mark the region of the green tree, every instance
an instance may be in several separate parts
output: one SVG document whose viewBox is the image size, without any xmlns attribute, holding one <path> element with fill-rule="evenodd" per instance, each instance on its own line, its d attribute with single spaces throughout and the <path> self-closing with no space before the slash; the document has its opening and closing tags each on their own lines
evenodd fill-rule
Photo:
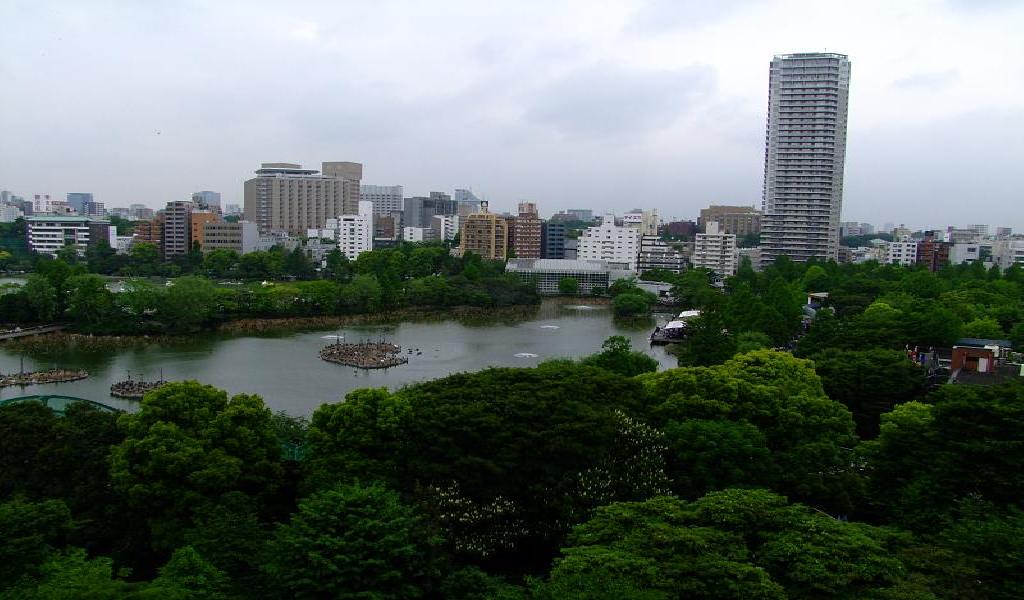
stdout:
<svg viewBox="0 0 1024 600">
<path fill-rule="evenodd" d="M 146 242 L 137 242 L 131 245 L 129 252 L 129 257 L 127 267 L 131 274 L 141 276 L 147 276 L 154 275 L 157 271 L 160 265 L 160 250 L 156 245 Z"/>
<path fill-rule="evenodd" d="M 559 280 L 558 289 L 559 293 L 563 295 L 574 296 L 579 294 L 579 282 L 574 278 L 566 277 Z"/>
<path fill-rule="evenodd" d="M 114 486 L 130 507 L 145 513 L 156 548 L 169 550 L 179 546 L 186 529 L 192 526 L 195 512 L 230 492 L 240 492 L 256 499 L 266 500 L 281 483 L 280 447 L 269 411 L 258 396 L 236 395 L 229 400 L 225 392 L 195 382 L 172 383 L 147 394 L 139 412 L 121 416 L 121 425 L 126 435 L 124 441 L 111 449 L 111 476 Z"/>
<path fill-rule="evenodd" d="M 175 279 L 162 298 L 159 309 L 159 316 L 170 328 L 181 331 L 193 331 L 210 320 L 217 308 L 216 302 L 217 296 L 215 285 L 207 279 L 190 276 Z"/>
<path fill-rule="evenodd" d="M 352 275 L 352 266 L 345 254 L 337 249 L 333 249 L 326 255 L 326 264 L 323 271 L 323 276 L 328 279 L 338 282 L 346 282 L 350 280 Z"/>
<path fill-rule="evenodd" d="M 68 279 L 67 285 L 70 291 L 70 296 L 68 304 L 68 315 L 76 326 L 86 331 L 101 331 L 103 326 L 113 319 L 115 307 L 113 294 L 106 287 L 105 281 L 101 277 L 94 275 L 78 275 Z"/>
<path fill-rule="evenodd" d="M 905 567 L 892 553 L 891 535 L 883 529 L 837 521 L 799 505 L 787 505 L 785 498 L 760 490 L 731 490 L 713 493 L 691 503 L 663 496 L 640 503 L 620 503 L 598 508 L 591 519 L 574 530 L 560 560 L 554 566 L 548 584 L 541 588 L 541 597 L 594 597 L 689 598 L 848 598 L 885 597 L 906 592 Z M 913 597 L 932 597 L 926 592 Z"/>
<path fill-rule="evenodd" d="M 961 331 L 963 336 L 968 337 L 986 339 L 1003 339 L 1007 336 L 996 319 L 986 318 L 981 318 L 965 323 Z"/>
<path fill-rule="evenodd" d="M 683 368 L 642 375 L 638 378 L 645 387 L 651 424 L 664 430 L 672 452 L 668 454 L 669 476 L 679 492 L 691 496 L 714 489 L 697 487 L 710 479 L 693 479 L 693 474 L 712 469 L 719 463 L 724 477 L 730 472 L 749 473 L 756 469 L 754 484 L 769 486 L 780 493 L 838 513 L 849 513 L 859 495 L 861 485 L 853 465 L 854 424 L 848 409 L 826 396 L 812 363 L 781 352 L 761 350 L 733 357 L 723 364 L 710 367 Z M 683 425 L 694 419 L 748 423 L 761 434 L 746 428 L 713 428 Z M 761 446 L 771 451 L 772 468 L 763 468 Z M 747 456 L 733 454 L 745 447 L 751 448 Z M 704 466 L 696 466 L 685 457 L 696 457 Z M 718 445 L 714 438 L 725 439 Z"/>
<path fill-rule="evenodd" d="M 43 322 L 51 322 L 57 317 L 59 308 L 58 291 L 44 275 L 32 274 L 28 278 L 23 290 L 29 305 L 34 312 L 37 320 Z"/>
<path fill-rule="evenodd" d="M 642 352 L 632 350 L 630 342 L 625 336 L 613 336 L 606 339 L 602 344 L 602 352 L 595 354 L 583 359 L 582 364 L 596 366 L 629 377 L 643 373 L 656 371 L 658 367 L 658 361 Z"/>
<path fill-rule="evenodd" d="M 741 354 L 761 349 L 771 349 L 774 345 L 773 340 L 767 335 L 763 333 L 754 331 L 747 331 L 739 333 L 735 336 L 736 346 L 736 353 Z"/>
<path fill-rule="evenodd" d="M 71 243 L 67 243 L 56 252 L 56 260 L 63 262 L 68 265 L 76 265 L 79 261 L 79 250 L 76 244 Z"/>
<path fill-rule="evenodd" d="M 197 600 L 226 600 L 229 596 L 229 582 L 225 574 L 205 560 L 194 548 L 187 546 L 175 551 L 166 565 L 160 569 L 159 576 L 154 579 L 147 592 L 154 597 L 173 598 L 185 598 Z"/>
<path fill-rule="evenodd" d="M 812 356 L 816 371 L 822 379 L 825 390 L 829 397 L 844 404 L 851 412 L 856 423 L 858 435 L 863 438 L 875 438 L 878 434 L 881 414 L 891 411 L 896 405 L 920 398 L 924 394 L 925 374 L 922 368 L 913 362 L 902 351 L 877 348 L 869 350 L 848 350 L 830 349 Z"/>
<path fill-rule="evenodd" d="M 440 574 L 431 559 L 431 548 L 438 543 L 427 532 L 409 507 L 403 505 L 396 493 L 379 486 L 345 485 L 317 493 L 302 501 L 289 522 L 278 528 L 268 550 L 264 570 L 271 585 L 284 598 L 377 598 L 386 599 L 417 598 L 423 596 Z"/>
<path fill-rule="evenodd" d="M 996 508 L 1019 505 L 1019 491 L 1024 485 L 1024 388 L 1018 384 L 992 386 L 944 386 L 928 397 L 933 404 L 910 402 L 898 406 L 891 412 L 882 416 L 881 432 L 877 440 L 862 445 L 867 462 L 871 497 L 877 510 L 896 523 L 916 530 L 933 531 L 956 518 L 970 504 L 987 503 Z"/>
<path fill-rule="evenodd" d="M 217 249 L 205 254 L 203 261 L 203 268 L 205 272 L 211 276 L 220 278 L 229 277 L 237 274 L 240 258 L 237 252 L 233 250 L 223 249 Z"/>
<path fill-rule="evenodd" d="M 14 500 L 0 503 L 0 537 L 4 541 L 0 546 L 0 591 L 14 584 L 23 576 L 34 577 L 38 575 L 40 568 L 53 553 L 63 547 L 64 541 L 72 528 L 71 515 L 66 505 L 57 499 L 34 503 Z"/>
<path fill-rule="evenodd" d="M 314 265 L 303 248 L 297 246 L 293 251 L 286 255 L 283 266 L 285 273 L 300 279 L 309 279 L 315 276 L 316 271 Z"/>
<path fill-rule="evenodd" d="M 384 290 L 374 275 L 359 274 L 355 276 L 351 282 L 343 286 L 340 295 L 340 303 L 348 312 L 355 313 L 375 312 L 381 309 L 384 301 Z"/>
<path fill-rule="evenodd" d="M 614 297 L 613 302 L 613 309 L 616 316 L 628 317 L 647 314 L 650 306 L 649 298 L 642 294 L 636 293 L 623 293 Z"/>
<path fill-rule="evenodd" d="M 736 341 L 726 327 L 726 321 L 721 303 L 717 301 L 713 301 L 706 305 L 701 315 L 690 321 L 688 334 L 683 343 L 676 345 L 670 349 L 678 358 L 680 366 L 695 366 L 719 364 L 731 358 L 736 352 Z"/>
</svg>

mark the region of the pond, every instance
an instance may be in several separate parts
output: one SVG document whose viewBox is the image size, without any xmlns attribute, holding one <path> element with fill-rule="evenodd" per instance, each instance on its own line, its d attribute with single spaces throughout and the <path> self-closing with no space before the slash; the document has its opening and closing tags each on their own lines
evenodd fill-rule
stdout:
<svg viewBox="0 0 1024 600">
<path fill-rule="evenodd" d="M 209 334 L 189 339 L 189 343 L 166 346 L 157 345 L 101 351 L 71 351 L 54 354 L 21 356 L 0 345 L 0 373 L 17 372 L 23 359 L 25 371 L 55 367 L 87 369 L 91 377 L 74 383 L 1 388 L 0 399 L 33 394 L 60 394 L 81 397 L 131 411 L 138 403 L 109 396 L 110 384 L 128 378 L 180 380 L 193 379 L 227 390 L 230 394 L 251 393 L 260 395 L 271 409 L 306 416 L 323 403 L 340 401 L 351 390 L 368 387 L 398 388 L 407 384 L 495 366 L 514 367 L 536 366 L 540 361 L 561 357 L 581 357 L 598 352 L 603 341 L 614 334 L 629 337 L 635 349 L 642 350 L 658 360 L 662 368 L 673 368 L 677 361 L 661 347 L 647 344 L 654 323 L 629 324 L 613 319 L 610 306 L 581 303 L 567 305 L 546 299 L 531 318 L 514 322 L 466 323 L 455 321 L 406 322 L 398 324 L 347 326 L 339 330 L 309 331 L 280 334 L 234 336 Z M 409 363 L 389 369 L 363 370 L 322 361 L 317 352 L 341 334 L 347 342 L 382 339 L 400 345 Z M 671 315 L 657 315 L 659 324 Z"/>
</svg>

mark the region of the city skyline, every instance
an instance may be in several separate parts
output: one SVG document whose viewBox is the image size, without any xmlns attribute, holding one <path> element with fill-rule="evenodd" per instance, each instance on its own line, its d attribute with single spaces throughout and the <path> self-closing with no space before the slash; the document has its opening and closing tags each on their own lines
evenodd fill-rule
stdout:
<svg viewBox="0 0 1024 600">
<path fill-rule="evenodd" d="M 1020 206 L 1023 174 L 1013 166 L 1024 153 L 1024 92 L 1018 73 L 1024 65 L 1024 44 L 1013 33 L 1024 20 L 1024 9 L 1015 3 L 969 2 L 840 5 L 720 3 L 709 9 L 687 2 L 617 3 L 597 14 L 573 3 L 481 8 L 453 2 L 430 8 L 399 4 L 390 11 L 322 6 L 309 12 L 256 4 L 244 12 L 222 6 L 141 10 L 122 3 L 91 5 L 14 3 L 0 7 L 0 18 L 18 25 L 0 43 L 0 70 L 13 91 L 0 100 L 0 187 L 24 195 L 88 190 L 108 207 L 142 203 L 154 209 L 199 190 L 218 190 L 227 204 L 239 204 L 254 163 L 284 161 L 313 165 L 324 159 L 362 162 L 367 185 L 404 185 L 408 197 L 469 186 L 495 210 L 513 212 L 521 199 L 536 202 L 545 214 L 582 205 L 600 213 L 623 205 L 658 208 L 664 218 L 695 218 L 701 207 L 713 204 L 760 205 L 768 64 L 774 54 L 827 50 L 847 54 L 858 66 L 852 91 L 843 221 L 907 223 L 912 229 L 981 222 L 1024 229 Z M 254 94 L 274 71 L 287 73 L 284 95 Z"/>
</svg>

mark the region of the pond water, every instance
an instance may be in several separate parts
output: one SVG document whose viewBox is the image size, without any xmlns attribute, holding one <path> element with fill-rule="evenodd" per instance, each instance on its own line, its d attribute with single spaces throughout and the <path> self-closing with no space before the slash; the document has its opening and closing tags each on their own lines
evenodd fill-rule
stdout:
<svg viewBox="0 0 1024 600">
<path fill-rule="evenodd" d="M 495 366 L 531 366 L 556 357 L 582 357 L 599 351 L 603 341 L 614 334 L 629 337 L 634 348 L 649 353 L 665 368 L 675 367 L 676 360 L 661 347 L 649 347 L 648 337 L 655 324 L 625 324 L 613 318 L 609 305 L 564 305 L 546 299 L 531 318 L 514 322 L 466 323 L 455 321 L 415 322 L 381 325 L 349 326 L 339 329 L 267 335 L 234 336 L 211 334 L 195 338 L 186 345 L 154 346 L 98 352 L 66 352 L 47 356 L 19 355 L 0 345 L 0 373 L 18 372 L 22 359 L 26 371 L 55 367 L 87 369 L 91 377 L 72 383 L 0 388 L 0 399 L 33 394 L 61 394 L 80 397 L 131 410 L 138 403 L 109 397 L 110 384 L 128 377 L 139 378 L 176 380 L 195 379 L 230 392 L 260 394 L 270 408 L 298 415 L 310 414 L 320 404 L 339 401 L 351 390 L 368 387 L 398 388 L 402 385 Z M 317 352 L 341 333 L 348 342 L 383 339 L 401 346 L 409 364 L 383 370 L 362 370 L 322 361 Z M 658 322 L 663 324 L 669 315 L 657 315 Z"/>
</svg>

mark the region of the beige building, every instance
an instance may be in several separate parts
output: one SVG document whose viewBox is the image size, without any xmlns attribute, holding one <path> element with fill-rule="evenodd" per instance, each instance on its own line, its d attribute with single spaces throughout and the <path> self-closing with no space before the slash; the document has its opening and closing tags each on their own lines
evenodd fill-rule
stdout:
<svg viewBox="0 0 1024 600">
<path fill-rule="evenodd" d="M 541 258 L 541 242 L 542 222 L 539 216 L 536 204 L 531 202 L 521 202 L 518 206 L 518 217 L 515 221 L 514 242 L 514 250 L 516 258 L 533 258 L 537 259 Z"/>
<path fill-rule="evenodd" d="M 281 231 L 294 235 L 303 235 L 308 229 L 323 228 L 327 220 L 345 214 L 358 214 L 362 165 L 354 162 L 323 162 L 321 171 L 304 169 L 300 165 L 289 163 L 263 163 L 253 179 L 247 180 L 244 185 L 244 209 L 245 219 L 256 223 L 262 232 Z"/>
<path fill-rule="evenodd" d="M 481 256 L 486 259 L 496 259 L 503 260 L 507 258 L 508 242 L 508 225 L 504 217 L 488 212 L 487 202 L 481 202 L 481 212 L 469 215 L 461 220 L 459 254 L 463 255 L 467 252 L 472 252 Z"/>
<path fill-rule="evenodd" d="M 760 233 L 761 223 L 761 212 L 750 206 L 737 206 L 714 205 L 701 210 L 698 225 L 701 229 L 705 229 L 707 224 L 713 221 L 719 223 L 721 233 L 739 236 Z"/>
<path fill-rule="evenodd" d="M 220 221 L 221 218 L 219 214 L 211 210 L 192 210 L 190 217 L 190 244 L 203 243 L 203 233 L 204 227 L 207 223 Z"/>
</svg>

